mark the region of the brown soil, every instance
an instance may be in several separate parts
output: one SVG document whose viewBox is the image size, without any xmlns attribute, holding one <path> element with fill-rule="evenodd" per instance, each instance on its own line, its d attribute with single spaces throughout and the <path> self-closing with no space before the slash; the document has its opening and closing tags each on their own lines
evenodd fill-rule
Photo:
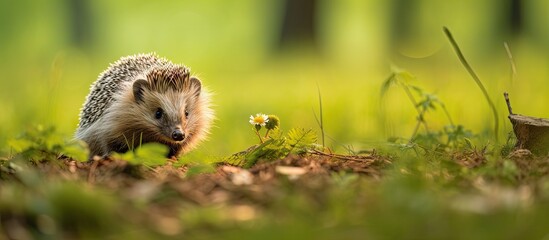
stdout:
<svg viewBox="0 0 549 240">
<path fill-rule="evenodd" d="M 291 155 L 286 158 L 265 163 L 261 162 L 248 169 L 223 163 L 217 164 L 214 172 L 197 174 L 192 176 L 187 176 L 189 166 L 178 166 L 169 160 L 165 165 L 152 168 L 132 165 L 125 161 L 113 159 L 104 159 L 88 163 L 84 163 L 68 159 L 59 159 L 59 164 L 48 162 L 36 164 L 38 168 L 49 176 L 75 180 L 83 180 L 92 185 L 104 186 L 115 191 L 127 191 L 130 196 L 132 191 L 139 195 L 143 195 L 142 191 L 159 191 L 168 188 L 191 202 L 201 205 L 223 202 L 253 202 L 257 204 L 266 203 L 273 200 L 279 192 L 280 187 L 288 182 L 295 182 L 300 188 L 311 189 L 326 187 L 333 174 L 341 172 L 350 172 L 378 179 L 382 176 L 384 168 L 391 164 L 391 158 L 374 154 L 370 155 L 342 155 L 319 152 L 315 152 L 302 156 Z"/>
</svg>

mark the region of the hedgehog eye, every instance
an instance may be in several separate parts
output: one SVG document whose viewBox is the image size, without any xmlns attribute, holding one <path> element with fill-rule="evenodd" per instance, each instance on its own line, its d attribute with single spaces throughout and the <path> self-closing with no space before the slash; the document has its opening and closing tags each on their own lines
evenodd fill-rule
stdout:
<svg viewBox="0 0 549 240">
<path fill-rule="evenodd" d="M 189 116 L 189 112 L 187 111 L 185 111 L 185 117 L 188 117 Z"/>
<path fill-rule="evenodd" d="M 155 113 L 155 117 L 156 119 L 160 119 L 163 115 L 163 110 L 160 108 L 158 108 Z"/>
</svg>

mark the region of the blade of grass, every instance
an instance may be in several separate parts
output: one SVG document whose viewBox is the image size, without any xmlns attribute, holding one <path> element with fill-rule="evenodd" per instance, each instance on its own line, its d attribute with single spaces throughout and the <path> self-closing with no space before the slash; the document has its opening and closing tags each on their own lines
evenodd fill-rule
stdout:
<svg viewBox="0 0 549 240">
<path fill-rule="evenodd" d="M 321 131 L 322 143 L 323 148 L 325 148 L 325 134 L 323 120 L 323 112 L 322 99 L 319 85 L 317 83 L 317 87 L 319 102 L 319 118 L 317 118 L 316 114 L 314 115 L 316 120 L 319 125 Z"/>
<path fill-rule="evenodd" d="M 479 78 L 474 71 L 465 58 L 460 49 L 457 43 L 453 37 L 451 33 L 447 27 L 443 27 L 444 32 L 448 38 L 458 57 L 460 61 L 464 66 L 468 72 L 472 77 L 482 92 L 492 111 L 494 116 L 494 129 L 495 139 L 498 143 L 498 138 L 499 120 L 497 110 L 486 89 Z"/>
<path fill-rule="evenodd" d="M 510 63 L 511 68 L 510 79 L 511 83 L 513 83 L 517 76 L 517 72 L 516 67 L 512 54 L 508 45 L 507 42 L 504 42 L 504 46 L 508 57 L 508 59 Z"/>
</svg>

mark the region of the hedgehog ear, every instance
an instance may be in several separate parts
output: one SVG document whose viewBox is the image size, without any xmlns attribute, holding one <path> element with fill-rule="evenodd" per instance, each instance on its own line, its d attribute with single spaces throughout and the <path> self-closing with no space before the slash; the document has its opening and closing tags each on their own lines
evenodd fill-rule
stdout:
<svg viewBox="0 0 549 240">
<path fill-rule="evenodd" d="M 189 88 L 192 90 L 191 94 L 197 97 L 199 96 L 201 91 L 202 85 L 200 80 L 196 77 L 193 76 L 189 78 L 190 84 Z"/>
<path fill-rule="evenodd" d="M 148 88 L 149 85 L 147 81 L 143 79 L 137 79 L 133 84 L 133 92 L 135 100 L 138 103 L 145 101 L 143 100 L 144 90 Z"/>
</svg>

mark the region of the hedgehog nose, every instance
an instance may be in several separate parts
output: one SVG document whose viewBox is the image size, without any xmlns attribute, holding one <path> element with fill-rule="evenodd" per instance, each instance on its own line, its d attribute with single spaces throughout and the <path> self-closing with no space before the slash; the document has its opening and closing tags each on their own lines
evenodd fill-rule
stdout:
<svg viewBox="0 0 549 240">
<path fill-rule="evenodd" d="M 172 132 L 172 139 L 176 141 L 180 141 L 184 139 L 185 137 L 185 135 L 181 130 L 177 129 Z"/>
</svg>

